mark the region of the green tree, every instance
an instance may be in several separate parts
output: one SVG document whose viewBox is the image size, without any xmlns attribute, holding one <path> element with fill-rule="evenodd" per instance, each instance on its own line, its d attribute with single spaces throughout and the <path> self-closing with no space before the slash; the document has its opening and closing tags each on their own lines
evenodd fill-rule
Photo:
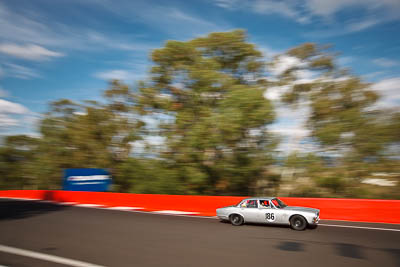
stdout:
<svg viewBox="0 0 400 267">
<path fill-rule="evenodd" d="M 283 95 L 282 100 L 294 108 L 301 102 L 308 103 L 311 110 L 311 115 L 308 120 L 307 126 L 311 131 L 311 136 L 320 149 L 319 155 L 329 155 L 336 158 L 336 163 L 332 166 L 324 165 L 318 174 L 314 174 L 317 185 L 331 190 L 331 195 L 342 196 L 355 196 L 355 189 L 360 187 L 360 180 L 382 167 L 385 162 L 394 160 L 388 157 L 388 147 L 398 142 L 399 129 L 396 123 L 398 114 L 391 115 L 387 111 L 377 108 L 376 105 L 379 95 L 371 89 L 371 84 L 363 82 L 360 78 L 340 68 L 335 64 L 336 56 L 328 52 L 327 48 L 310 43 L 286 51 L 285 56 L 295 58 L 298 62 L 278 75 L 277 85 L 286 85 L 287 90 Z M 303 82 L 300 75 L 306 71 L 313 78 Z M 279 55 L 271 65 L 272 67 L 279 63 Z"/>
<path fill-rule="evenodd" d="M 141 138 L 139 132 L 143 124 L 135 114 L 132 108 L 132 93 L 128 87 L 114 80 L 110 87 L 105 93 L 107 103 L 103 104 L 93 101 L 88 101 L 83 104 L 78 104 L 68 100 L 61 100 L 51 103 L 51 109 L 44 117 L 40 125 L 40 132 L 42 136 L 42 141 L 39 148 L 40 156 L 39 160 L 44 167 L 41 175 L 43 188 L 57 188 L 60 183 L 60 178 L 63 168 L 109 168 L 116 177 L 116 166 L 129 158 L 131 151 L 131 143 Z M 130 190 L 121 178 L 116 185 L 119 191 L 125 191 Z"/>
<path fill-rule="evenodd" d="M 109 168 L 114 176 L 114 190 L 120 192 L 177 194 L 248 195 L 266 192 L 300 196 L 391 198 L 399 198 L 400 112 L 375 108 L 379 97 L 369 84 L 336 65 L 336 56 L 326 48 L 310 43 L 295 47 L 267 63 L 254 44 L 247 42 L 245 31 L 237 30 L 232 32 L 215 33 L 188 41 L 168 41 L 162 48 L 154 50 L 151 55 L 152 63 L 148 79 L 132 87 L 117 81 L 111 81 L 103 100 L 78 103 L 65 99 L 52 102 L 48 113 L 44 114 L 39 126 L 41 137 L 15 136 L 6 137 L 0 149 L 0 185 L 2 189 L 59 189 L 61 182 L 62 170 L 66 168 L 91 167 Z M 307 124 L 314 144 L 318 149 L 316 153 L 293 152 L 283 160 L 283 166 L 272 168 L 278 138 L 266 130 L 275 118 L 274 105 L 262 95 L 272 87 L 283 89 L 282 99 L 285 104 L 295 109 L 299 103 L 307 103 L 311 111 Z M 360 183 L 364 177 L 375 177 L 376 173 L 388 173 L 399 182 L 396 188 L 372 188 Z M 156 147 L 143 145 L 150 139 L 156 137 L 165 140 Z M 144 146 L 140 154 L 135 152 L 132 145 L 136 140 Z M 282 69 L 282 59 L 297 63 Z M 143 121 L 157 121 L 147 125 Z M 268 66 L 275 72 L 266 72 Z M 288 173 L 280 176 L 279 171 Z"/>
<path fill-rule="evenodd" d="M 273 122 L 275 116 L 272 104 L 262 96 L 266 88 L 263 81 L 264 65 L 262 54 L 254 45 L 247 42 L 245 31 L 238 30 L 224 33 L 213 33 L 207 36 L 184 42 L 176 41 L 168 41 L 163 48 L 154 50 L 151 57 L 154 65 L 151 70 L 150 81 L 141 83 L 139 87 L 139 101 L 142 114 L 151 115 L 162 115 L 163 121 L 160 126 L 160 135 L 166 136 L 165 149 L 162 158 L 169 162 L 178 172 L 180 183 L 184 185 L 184 192 L 191 194 L 249 194 L 254 182 L 262 177 L 265 166 L 271 162 L 271 151 L 275 144 L 275 140 L 266 130 L 266 126 Z"/>
<path fill-rule="evenodd" d="M 325 150 L 349 152 L 359 160 L 369 156 L 376 156 L 382 149 L 383 142 L 375 141 L 369 143 L 371 137 L 377 137 L 381 134 L 378 126 L 372 119 L 375 114 L 367 110 L 378 100 L 378 95 L 370 88 L 370 84 L 364 83 L 358 78 L 337 67 L 335 63 L 335 57 L 324 49 L 313 44 L 309 43 L 289 50 L 285 55 L 299 59 L 299 64 L 288 69 L 280 75 L 280 83 L 290 85 L 288 90 L 283 96 L 284 103 L 295 104 L 301 101 L 310 101 L 311 115 L 308 121 L 308 126 L 312 132 L 313 136 Z M 308 82 L 299 82 L 298 71 L 308 71 L 316 77 Z"/>
<path fill-rule="evenodd" d="M 0 149 L 0 189 L 36 189 L 37 183 L 37 178 L 35 174 L 37 167 L 35 164 L 38 155 L 37 150 L 40 142 L 40 138 L 35 138 L 24 135 L 18 135 L 14 136 L 9 136 L 5 138 L 3 146 Z"/>
</svg>

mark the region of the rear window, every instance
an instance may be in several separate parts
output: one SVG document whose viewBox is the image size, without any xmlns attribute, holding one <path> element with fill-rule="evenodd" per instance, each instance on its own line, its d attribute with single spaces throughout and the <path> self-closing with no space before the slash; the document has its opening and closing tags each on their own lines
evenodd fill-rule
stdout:
<svg viewBox="0 0 400 267">
<path fill-rule="evenodd" d="M 257 201 L 255 200 L 246 200 L 242 202 L 241 205 L 242 208 L 257 208 Z"/>
</svg>

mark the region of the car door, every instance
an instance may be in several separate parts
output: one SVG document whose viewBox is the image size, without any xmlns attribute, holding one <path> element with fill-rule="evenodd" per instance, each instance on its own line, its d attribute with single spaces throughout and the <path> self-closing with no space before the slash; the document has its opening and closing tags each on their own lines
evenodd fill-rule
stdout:
<svg viewBox="0 0 400 267">
<path fill-rule="evenodd" d="M 274 223 L 281 224 L 288 224 L 288 212 L 281 208 L 279 208 L 279 203 L 275 200 L 277 199 L 273 199 L 272 201 L 271 199 L 271 205 L 274 209 L 275 219 Z"/>
<path fill-rule="evenodd" d="M 257 223 L 259 219 L 259 212 L 257 204 L 257 200 L 253 199 L 249 199 L 243 204 L 245 205 L 242 204 L 240 209 L 243 216 L 244 216 L 245 222 L 248 222 Z"/>
<path fill-rule="evenodd" d="M 258 205 L 259 203 L 259 211 L 258 222 L 260 223 L 273 224 L 277 224 L 282 223 L 283 219 L 283 211 L 279 209 L 276 208 L 270 200 L 266 200 L 260 199 Z"/>
<path fill-rule="evenodd" d="M 270 201 L 265 199 L 261 199 L 258 201 L 259 209 L 258 207 L 259 212 L 258 217 L 258 222 L 261 223 L 273 223 L 275 220 L 275 214 L 274 210 L 271 205 Z"/>
</svg>

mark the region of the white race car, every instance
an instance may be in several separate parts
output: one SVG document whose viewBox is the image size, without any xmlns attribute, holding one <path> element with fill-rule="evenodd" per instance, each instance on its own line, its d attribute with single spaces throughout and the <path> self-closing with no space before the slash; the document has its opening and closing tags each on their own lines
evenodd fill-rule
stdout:
<svg viewBox="0 0 400 267">
<path fill-rule="evenodd" d="M 216 211 L 218 218 L 223 221 L 229 221 L 236 226 L 241 225 L 244 223 L 284 224 L 290 225 L 293 230 L 304 230 L 307 226 L 316 227 L 319 221 L 320 212 L 318 209 L 302 207 L 292 207 L 288 206 L 281 200 L 275 197 L 259 197 L 257 198 L 246 198 L 236 205 L 216 209 Z"/>
</svg>

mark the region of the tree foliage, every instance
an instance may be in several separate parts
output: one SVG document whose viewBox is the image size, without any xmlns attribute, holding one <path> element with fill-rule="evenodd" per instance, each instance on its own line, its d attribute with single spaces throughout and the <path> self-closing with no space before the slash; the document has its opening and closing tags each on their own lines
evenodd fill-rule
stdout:
<svg viewBox="0 0 400 267">
<path fill-rule="evenodd" d="M 180 181 L 185 185 L 187 193 L 203 193 L 212 194 L 219 193 L 220 188 L 232 194 L 248 193 L 248 189 L 262 174 L 264 168 L 271 160 L 270 153 L 275 141 L 267 132 L 266 126 L 274 121 L 274 113 L 272 104 L 262 96 L 266 87 L 257 81 L 262 78 L 264 62 L 261 54 L 254 45 L 246 42 L 246 37 L 244 31 L 235 31 L 227 33 L 215 33 L 186 42 L 168 41 L 163 48 L 153 51 L 152 58 L 154 65 L 151 70 L 151 80 L 139 87 L 140 93 L 139 100 L 141 109 L 144 114 L 162 114 L 170 119 L 161 125 L 160 134 L 166 137 L 165 150 L 161 156 L 179 170 Z"/>
<path fill-rule="evenodd" d="M 108 168 L 114 176 L 114 191 L 140 193 L 241 195 L 268 193 L 301 196 L 378 197 L 400 198 L 398 187 L 382 190 L 365 186 L 361 182 L 366 177 L 373 177 L 374 173 L 399 173 L 400 112 L 376 107 L 380 96 L 371 89 L 370 84 L 336 64 L 337 56 L 326 47 L 308 43 L 295 47 L 267 62 L 255 45 L 248 42 L 245 31 L 237 30 L 229 32 L 214 33 L 188 41 L 169 41 L 151 53 L 152 64 L 147 79 L 134 86 L 129 86 L 119 81 L 111 81 L 102 100 L 78 103 L 65 99 L 52 102 L 40 121 L 38 137 L 12 136 L 5 138 L 0 149 L 0 188 L 47 189 L 60 189 L 63 168 Z M 306 103 L 312 111 L 307 123 L 315 149 L 306 153 L 295 151 L 280 161 L 275 152 L 279 139 L 267 130 L 275 120 L 274 102 L 264 97 L 264 93 L 272 88 L 282 88 L 282 103 L 295 109 L 301 103 Z M 296 63 L 272 75 L 268 71 L 279 65 L 282 58 Z M 151 141 L 157 138 L 161 140 L 156 147 Z"/>
<path fill-rule="evenodd" d="M 309 43 L 287 51 L 285 55 L 296 58 L 299 62 L 294 66 L 289 68 L 280 75 L 278 85 L 286 85 L 288 89 L 283 95 L 282 100 L 294 108 L 300 103 L 308 103 L 311 113 L 307 123 L 319 155 L 322 159 L 327 156 L 334 161 L 334 165 L 327 163 L 321 165 L 317 173 L 313 173 L 311 168 L 307 167 L 308 175 L 314 178 L 314 186 L 331 190 L 324 195 L 349 196 L 357 196 L 357 190 L 362 187 L 361 183 L 364 178 L 369 176 L 381 168 L 384 164 L 398 160 L 388 155 L 388 149 L 396 143 L 400 132 L 396 125 L 396 121 L 399 113 L 379 109 L 376 104 L 379 99 L 379 95 L 371 89 L 371 84 L 363 82 L 360 78 L 339 67 L 335 62 L 335 56 L 323 47 Z M 313 78 L 302 79 L 298 76 L 305 72 Z M 304 160 L 304 156 L 295 159 L 298 163 Z M 391 168 L 384 171 L 396 171 Z"/>
</svg>

